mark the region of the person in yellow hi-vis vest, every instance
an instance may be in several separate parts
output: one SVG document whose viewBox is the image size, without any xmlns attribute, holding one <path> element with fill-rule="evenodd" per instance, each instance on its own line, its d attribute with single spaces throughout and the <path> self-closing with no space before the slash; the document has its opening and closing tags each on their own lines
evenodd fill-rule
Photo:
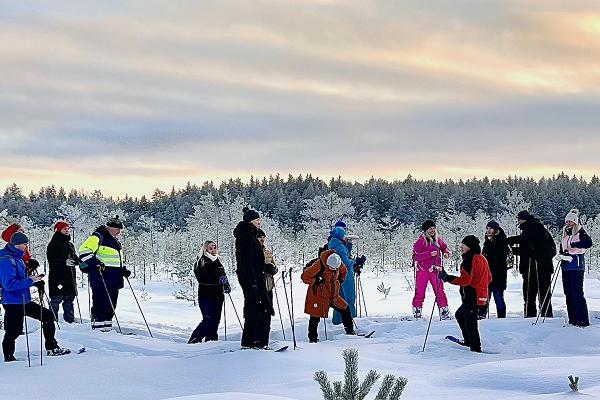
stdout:
<svg viewBox="0 0 600 400">
<path fill-rule="evenodd" d="M 128 278 L 132 273 L 123 265 L 122 246 L 118 239 L 124 226 L 122 221 L 118 217 L 112 218 L 104 225 L 97 228 L 83 243 L 79 248 L 82 271 L 89 274 L 89 280 L 92 293 L 92 305 L 91 309 L 92 329 L 98 329 L 105 332 L 110 331 L 112 327 L 112 322 L 117 304 L 119 289 L 124 287 L 124 277 Z"/>
</svg>

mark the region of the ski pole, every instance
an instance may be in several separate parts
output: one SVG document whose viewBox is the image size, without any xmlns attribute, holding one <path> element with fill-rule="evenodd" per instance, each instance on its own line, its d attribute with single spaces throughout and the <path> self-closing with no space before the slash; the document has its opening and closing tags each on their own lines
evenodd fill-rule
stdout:
<svg viewBox="0 0 600 400">
<path fill-rule="evenodd" d="M 368 317 L 368 312 L 367 310 L 365 298 L 363 289 L 362 282 L 360 275 L 359 276 L 359 286 L 363 303 L 363 307 L 365 311 L 365 316 Z"/>
<path fill-rule="evenodd" d="M 362 310 L 360 298 L 359 283 L 359 275 L 355 272 L 354 271 L 355 282 L 354 286 L 355 294 L 355 299 L 357 302 L 357 307 L 358 317 L 361 318 L 362 316 Z"/>
<path fill-rule="evenodd" d="M 40 305 L 40 366 L 43 366 L 43 299 L 44 301 L 41 291 L 38 290 L 39 299 Z"/>
<path fill-rule="evenodd" d="M 224 325 L 224 329 L 225 341 L 227 341 L 227 327 L 226 310 L 226 303 L 227 302 L 223 301 L 223 307 Z"/>
<path fill-rule="evenodd" d="M 29 340 L 28 335 L 28 330 L 27 319 L 25 301 L 25 296 L 26 295 L 22 294 L 23 315 L 23 317 L 25 326 L 26 342 L 27 349 L 28 367 L 31 367 L 30 352 Z"/>
<path fill-rule="evenodd" d="M 280 320 L 283 338 L 285 341 L 286 339 L 285 332 L 284 328 L 283 321 L 281 313 L 280 304 L 278 298 L 278 296 L 275 284 L 273 286 L 273 291 L 275 296 L 276 302 L 278 308 L 278 312 Z"/>
<path fill-rule="evenodd" d="M 294 349 L 295 351 L 297 347 L 296 343 L 295 330 L 295 320 L 294 307 L 293 288 L 292 271 L 292 267 L 289 268 L 290 286 L 290 291 L 291 309 L 292 317 L 294 321 L 294 323 L 292 326 L 292 333 L 293 339 Z"/>
<path fill-rule="evenodd" d="M 75 297 L 77 305 L 78 311 L 80 318 L 80 323 L 83 324 L 83 323 L 78 295 L 77 285 L 76 278 L 76 273 L 74 269 L 72 268 L 71 270 L 73 278 L 73 281 L 75 293 Z"/>
<path fill-rule="evenodd" d="M 551 298 L 553 294 L 554 290 L 558 280 L 558 267 L 557 270 L 553 286 L 552 285 L 552 289 L 550 293 L 550 297 L 548 300 L 548 302 L 551 302 Z M 545 323 L 546 316 L 545 314 L 542 320 L 542 323 Z"/>
<path fill-rule="evenodd" d="M 557 265 L 556 269 L 550 281 L 550 284 L 543 298 L 542 302 L 542 306 L 538 312 L 537 315 L 535 322 L 532 323 L 532 325 L 537 325 L 542 313 L 544 313 L 543 309 L 546 302 L 549 294 L 551 297 L 551 290 L 553 293 L 553 287 L 558 277 L 558 272 L 559 270 L 560 260 L 557 264 Z"/>
<path fill-rule="evenodd" d="M 89 272 L 88 270 L 87 279 L 88 277 L 87 282 L 88 302 L 88 307 L 90 324 L 93 330 L 93 320 L 91 312 L 91 300 L 90 285 L 90 281 Z"/>
<path fill-rule="evenodd" d="M 435 296 L 434 301 L 431 313 L 428 324 L 428 326 L 425 337 L 422 352 L 424 352 L 428 338 L 432 321 L 433 313 L 434 312 L 437 301 L 439 291 L 440 283 L 439 274 L 438 272 L 437 279 L 437 288 L 438 290 L 434 292 Z M 442 270 L 443 268 L 443 258 L 440 253 L 440 262 Z M 436 247 L 439 249 L 438 245 Z M 440 319 L 441 321 L 441 317 L 440 315 Z"/>
<path fill-rule="evenodd" d="M 322 317 L 324 328 L 325 338 L 326 342 L 328 340 L 327 329 L 326 319 L 325 308 L 325 303 L 324 299 L 325 291 L 325 283 L 323 282 L 322 298 L 322 313 L 323 317 Z"/>
<path fill-rule="evenodd" d="M 130 281 L 128 277 L 126 277 L 126 279 L 130 288 L 134 298 L 136 302 L 144 321 L 148 331 L 151 338 L 153 338 L 153 336 L 150 329 L 147 321 L 143 312 L 140 304 L 134 291 Z"/>
<path fill-rule="evenodd" d="M 56 322 L 56 324 L 59 330 L 61 330 L 60 324 L 59 324 L 58 320 L 58 316 L 55 312 L 53 308 L 52 309 L 51 301 L 47 293 L 43 292 L 44 295 L 49 305 L 50 309 L 52 313 L 53 319 L 54 320 L 53 323 Z M 40 299 L 42 295 L 40 292 Z"/>
<path fill-rule="evenodd" d="M 102 282 L 105 289 L 106 294 L 114 316 L 120 333 L 122 334 L 122 332 L 115 308 L 109 293 L 102 271 L 101 272 L 98 268 L 98 272 Z"/>
<path fill-rule="evenodd" d="M 239 317 L 239 315 L 236 308 L 230 293 L 228 295 L 230 299 L 233 309 L 238 320 L 238 322 L 243 333 L 243 326 Z"/>
<path fill-rule="evenodd" d="M 295 331 L 293 318 L 289 300 L 287 292 L 287 288 L 285 280 L 285 271 L 282 271 L 282 274 L 283 286 L 286 299 L 286 303 L 288 308 L 288 313 L 290 321 L 290 325 L 291 327 L 294 344 L 294 349 L 296 349 L 295 336 Z"/>
</svg>

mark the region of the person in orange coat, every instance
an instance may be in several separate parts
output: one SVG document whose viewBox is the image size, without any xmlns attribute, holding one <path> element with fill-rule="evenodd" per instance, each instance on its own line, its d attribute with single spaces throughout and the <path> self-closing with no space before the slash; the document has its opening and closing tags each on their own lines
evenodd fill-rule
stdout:
<svg viewBox="0 0 600 400">
<path fill-rule="evenodd" d="M 487 260 L 481 253 L 480 241 L 477 237 L 470 235 L 464 238 L 461 243 L 462 261 L 459 277 L 449 275 L 442 269 L 439 275 L 440 279 L 451 284 L 460 286 L 460 292 L 462 300 L 462 304 L 455 314 L 456 319 L 459 324 L 463 337 L 462 345 L 467 346 L 474 352 L 481 352 L 481 342 L 478 327 L 478 317 L 479 309 L 487 304 L 489 287 L 492 277 Z"/>
<path fill-rule="evenodd" d="M 328 250 L 321 253 L 320 258 L 304 270 L 301 276 L 302 281 L 310 286 L 307 291 L 305 306 L 305 313 L 310 315 L 308 331 L 309 343 L 316 343 L 318 340 L 318 334 L 317 330 L 320 318 L 328 318 L 329 308 L 337 310 L 341 315 L 346 334 L 355 335 L 351 313 L 349 305 L 340 295 L 340 287 L 347 275 L 348 271 L 347 267 L 343 264 L 340 257 L 333 250 Z"/>
</svg>

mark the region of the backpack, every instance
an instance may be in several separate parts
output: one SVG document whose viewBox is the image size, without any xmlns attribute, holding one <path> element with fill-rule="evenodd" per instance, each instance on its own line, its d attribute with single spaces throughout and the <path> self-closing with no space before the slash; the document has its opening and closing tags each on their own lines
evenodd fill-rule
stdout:
<svg viewBox="0 0 600 400">
<path fill-rule="evenodd" d="M 307 262 L 303 268 L 303 272 L 304 271 L 311 266 L 317 261 L 321 262 L 320 263 L 321 268 L 317 276 L 323 278 L 323 274 L 325 270 L 325 266 L 321 260 L 320 257 L 323 252 L 328 250 L 328 245 L 326 242 L 326 244 L 318 249 L 318 257 L 314 258 Z"/>
</svg>

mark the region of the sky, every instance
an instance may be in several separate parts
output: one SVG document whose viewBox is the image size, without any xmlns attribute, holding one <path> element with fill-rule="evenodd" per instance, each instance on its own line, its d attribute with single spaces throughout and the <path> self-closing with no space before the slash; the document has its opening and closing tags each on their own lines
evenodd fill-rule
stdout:
<svg viewBox="0 0 600 400">
<path fill-rule="evenodd" d="M 412 176 L 425 179 L 522 176 L 550 176 L 563 172 L 589 178 L 600 170 L 600 2 L 539 0 L 485 1 L 239 0 L 194 0 L 0 1 L 0 188 L 15 182 L 26 191 L 51 184 L 121 196 L 150 194 L 153 189 L 241 177 L 312 173 L 325 179 L 338 176 L 361 181 L 373 176 L 392 180 Z"/>
</svg>

